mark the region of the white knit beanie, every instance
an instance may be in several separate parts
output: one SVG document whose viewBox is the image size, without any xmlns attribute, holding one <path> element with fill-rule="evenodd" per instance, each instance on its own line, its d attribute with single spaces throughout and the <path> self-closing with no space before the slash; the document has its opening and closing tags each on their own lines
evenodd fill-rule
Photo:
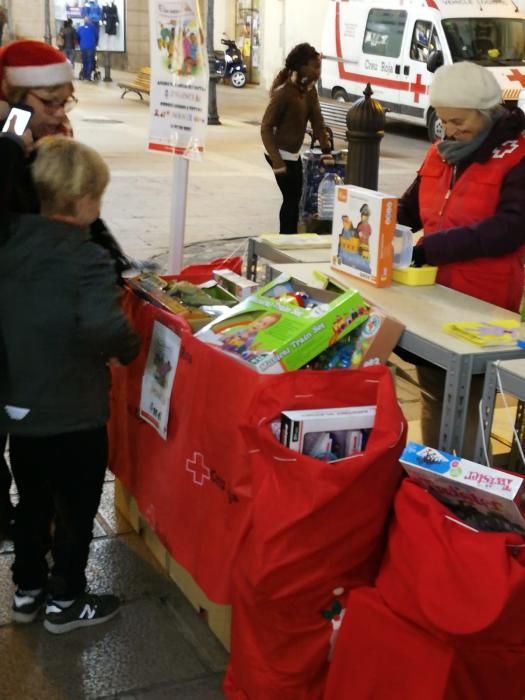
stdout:
<svg viewBox="0 0 525 700">
<path fill-rule="evenodd" d="M 480 110 L 494 107 L 502 102 L 502 90 L 493 74 L 489 70 L 471 62 L 461 62 L 442 66 L 434 73 L 429 92 L 430 104 L 435 107 L 474 109 Z"/>
</svg>

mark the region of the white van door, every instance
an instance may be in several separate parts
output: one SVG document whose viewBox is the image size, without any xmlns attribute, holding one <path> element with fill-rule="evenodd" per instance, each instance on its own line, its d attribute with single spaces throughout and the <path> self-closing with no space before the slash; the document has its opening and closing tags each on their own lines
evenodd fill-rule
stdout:
<svg viewBox="0 0 525 700">
<path fill-rule="evenodd" d="M 427 113 L 429 106 L 428 90 L 433 76 L 427 69 L 427 60 L 431 51 L 443 50 L 443 42 L 439 35 L 440 26 L 436 26 L 432 19 L 421 14 L 416 10 L 410 17 L 407 23 L 405 37 L 403 45 L 403 60 L 399 66 L 405 85 L 400 98 L 401 107 L 400 112 L 407 121 L 427 125 L 431 142 L 441 136 L 441 132 L 436 133 L 436 120 L 432 112 L 427 122 Z"/>
</svg>

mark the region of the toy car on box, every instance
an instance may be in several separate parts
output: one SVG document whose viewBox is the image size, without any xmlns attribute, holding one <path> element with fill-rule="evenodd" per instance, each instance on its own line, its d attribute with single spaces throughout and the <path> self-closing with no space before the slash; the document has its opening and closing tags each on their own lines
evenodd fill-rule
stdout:
<svg viewBox="0 0 525 700">
<path fill-rule="evenodd" d="M 212 344 L 225 351 L 262 373 L 278 373 L 302 367 L 326 348 L 368 319 L 368 309 L 358 291 L 332 292 L 310 287 L 284 273 L 259 291 L 204 327 L 197 335 L 203 341 Z"/>
<path fill-rule="evenodd" d="M 393 257 L 393 239 L 396 226 L 397 198 L 386 194 L 351 185 L 336 186 L 332 229 L 331 266 L 337 269 L 370 282 L 379 287 L 389 286 L 391 280 Z"/>
</svg>

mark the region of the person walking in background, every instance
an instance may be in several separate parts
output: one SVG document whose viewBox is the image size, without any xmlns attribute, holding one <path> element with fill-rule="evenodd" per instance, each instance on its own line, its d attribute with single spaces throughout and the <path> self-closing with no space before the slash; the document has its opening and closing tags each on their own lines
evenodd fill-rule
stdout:
<svg viewBox="0 0 525 700">
<path fill-rule="evenodd" d="M 10 435 L 10 461 L 19 496 L 14 527 L 15 555 L 12 570 L 16 590 L 13 600 L 13 619 L 21 624 L 34 621 L 45 604 L 44 628 L 58 635 L 80 627 L 101 624 L 115 615 L 120 605 L 117 596 L 88 594 L 85 571 L 108 460 L 107 422 L 109 411 L 110 362 L 129 363 L 139 351 L 139 342 L 120 307 L 120 294 L 109 254 L 90 239 L 89 227 L 99 215 L 101 200 L 109 179 L 109 170 L 96 150 L 62 136 L 47 136 L 39 142 L 32 167 L 33 179 L 41 204 L 41 215 L 1 214 L 0 261 L 0 316 L 10 381 L 0 394 L 0 429 Z M 50 571 L 47 556 L 51 539 L 52 567 Z"/>
<path fill-rule="evenodd" d="M 71 19 L 64 20 L 64 22 L 59 34 L 60 40 L 57 40 L 57 46 L 65 55 L 73 67 L 74 69 L 75 55 L 75 49 L 77 42 L 77 36 Z"/>
<path fill-rule="evenodd" d="M 280 234 L 297 234 L 300 201 L 303 181 L 300 151 L 309 121 L 312 127 L 314 139 L 318 139 L 324 154 L 330 154 L 331 150 L 329 138 L 321 112 L 315 84 L 320 77 L 321 63 L 320 55 L 313 46 L 307 43 L 301 43 L 293 48 L 287 56 L 284 67 L 275 78 L 270 91 L 270 101 L 262 118 L 261 136 L 265 151 L 265 158 L 273 170 L 277 184 L 283 196 L 283 202 L 279 212 Z"/>
<path fill-rule="evenodd" d="M 1 3 L 0 5 L 0 46 L 2 45 L 4 28 L 8 21 L 8 17 L 7 10 Z"/>
<path fill-rule="evenodd" d="M 82 69 L 80 75 L 81 80 L 91 81 L 95 63 L 95 53 L 98 41 L 98 33 L 97 29 L 88 16 L 85 16 L 83 21 L 84 23 L 77 28 L 76 32 L 82 60 Z"/>
<path fill-rule="evenodd" d="M 501 89 L 491 71 L 471 62 L 461 62 L 439 68 L 433 78 L 429 92 L 430 102 L 444 126 L 447 139 L 431 146 L 416 178 L 399 201 L 398 222 L 424 234 L 412 251 L 415 266 L 426 264 L 439 266 L 437 283 L 514 312 L 519 312 L 524 285 L 523 257 L 525 250 L 525 137 L 521 134 L 525 128 L 525 116 L 520 109 L 509 110 L 502 106 Z M 418 366 L 419 381 L 422 388 L 422 438 L 426 445 L 438 447 L 441 413 L 444 395 L 445 371 L 433 365 Z M 463 457 L 473 457 L 467 450 L 474 447 L 483 377 L 473 377 L 471 397 Z"/>
</svg>

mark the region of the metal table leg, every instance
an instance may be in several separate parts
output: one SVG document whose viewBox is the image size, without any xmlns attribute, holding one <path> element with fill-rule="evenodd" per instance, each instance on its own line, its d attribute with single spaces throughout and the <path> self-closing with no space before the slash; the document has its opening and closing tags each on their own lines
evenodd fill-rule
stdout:
<svg viewBox="0 0 525 700">
<path fill-rule="evenodd" d="M 439 443 L 439 449 L 452 453 L 462 454 L 463 442 L 468 410 L 468 402 L 472 373 L 473 361 L 471 356 L 452 355 L 446 374 Z"/>
</svg>

